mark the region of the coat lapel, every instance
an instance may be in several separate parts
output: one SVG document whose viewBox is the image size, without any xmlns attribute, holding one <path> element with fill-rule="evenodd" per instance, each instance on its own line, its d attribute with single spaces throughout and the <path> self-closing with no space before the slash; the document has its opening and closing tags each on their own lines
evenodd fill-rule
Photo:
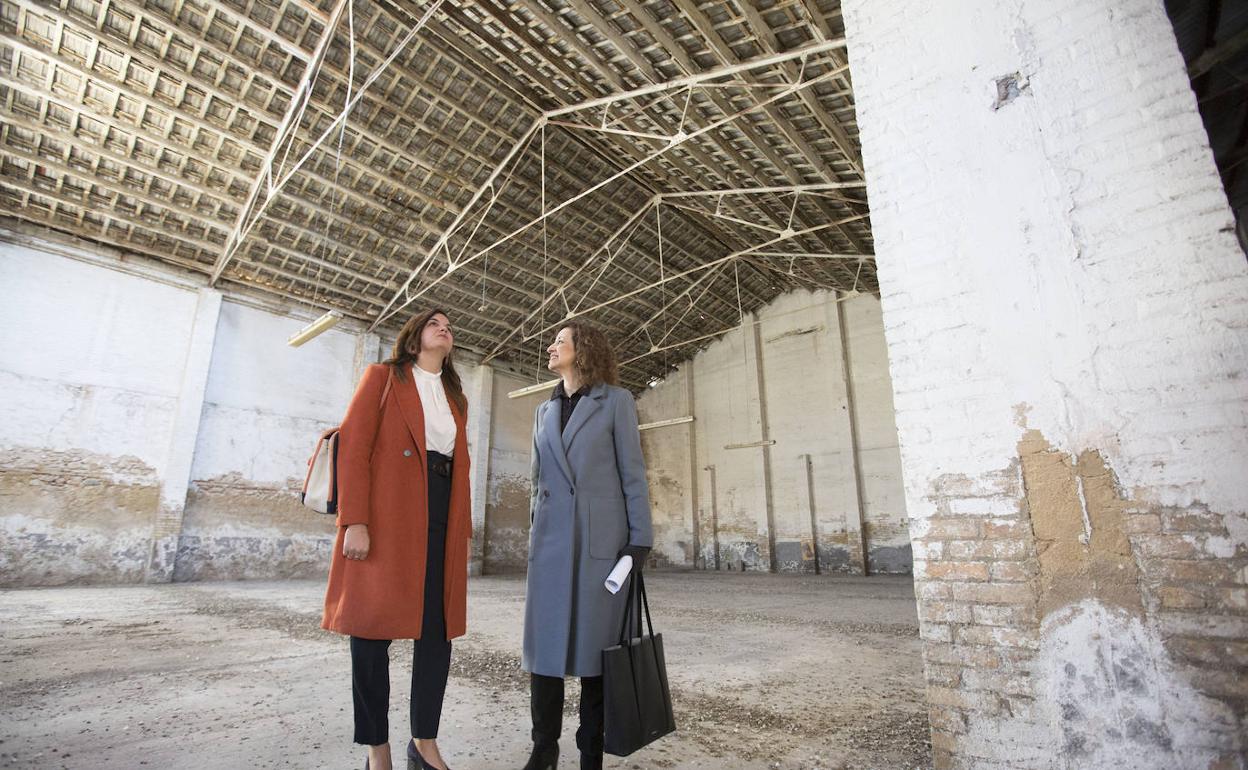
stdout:
<svg viewBox="0 0 1248 770">
<path fill-rule="evenodd" d="M 392 370 L 390 376 L 394 378 L 393 390 L 396 395 L 402 416 L 411 436 L 417 447 L 420 458 L 420 474 L 424 474 L 427 467 L 424 416 L 423 408 L 414 379 L 414 374 L 410 372 L 401 381 Z"/>
<path fill-rule="evenodd" d="M 548 447 L 568 480 L 576 483 L 567 459 L 563 443 L 560 439 L 560 406 L 558 402 L 553 400 L 548 400 L 543 404 L 542 429 Z"/>
<path fill-rule="evenodd" d="M 584 396 L 579 400 L 576 407 L 573 411 L 566 428 L 562 433 L 562 443 L 565 454 L 570 447 L 573 440 L 578 431 L 584 426 L 587 421 L 601 406 L 600 402 L 605 393 L 605 387 L 601 384 L 595 386 Z"/>
</svg>

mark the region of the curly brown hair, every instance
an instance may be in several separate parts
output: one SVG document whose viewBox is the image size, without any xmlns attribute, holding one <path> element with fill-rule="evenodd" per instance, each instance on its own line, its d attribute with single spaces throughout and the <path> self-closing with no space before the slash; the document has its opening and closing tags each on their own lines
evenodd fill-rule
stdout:
<svg viewBox="0 0 1248 770">
<path fill-rule="evenodd" d="M 597 328 L 587 323 L 579 321 L 572 321 L 559 328 L 569 330 L 574 350 L 574 365 L 580 375 L 583 385 L 592 387 L 601 383 L 618 386 L 618 365 L 616 355 L 605 334 Z"/>
<path fill-rule="evenodd" d="M 438 308 L 433 308 L 412 317 L 404 325 L 399 333 L 390 358 L 383 362 L 393 368 L 396 377 L 401 381 L 405 380 L 407 368 L 416 362 L 420 351 L 421 337 L 424 328 L 433 317 L 440 314 L 449 319 L 449 314 Z M 443 362 L 441 379 L 447 396 L 460 410 L 462 414 L 466 413 L 467 401 L 463 391 L 461 379 L 452 363 L 453 348 L 448 352 Z"/>
</svg>

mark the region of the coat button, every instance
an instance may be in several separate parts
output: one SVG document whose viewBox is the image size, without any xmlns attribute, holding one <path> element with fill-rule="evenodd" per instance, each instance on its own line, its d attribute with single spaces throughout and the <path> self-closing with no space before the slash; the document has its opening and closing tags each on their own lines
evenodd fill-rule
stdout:
<svg viewBox="0 0 1248 770">
<path fill-rule="evenodd" d="M 543 497 L 548 499 L 550 495 L 549 490 L 544 490 L 543 493 Z"/>
<path fill-rule="evenodd" d="M 574 489 L 570 489 L 569 491 L 571 495 L 573 495 L 575 494 L 575 490 Z"/>
<path fill-rule="evenodd" d="M 409 457 L 412 455 L 412 451 L 410 449 L 406 449 L 402 452 L 405 457 Z"/>
</svg>

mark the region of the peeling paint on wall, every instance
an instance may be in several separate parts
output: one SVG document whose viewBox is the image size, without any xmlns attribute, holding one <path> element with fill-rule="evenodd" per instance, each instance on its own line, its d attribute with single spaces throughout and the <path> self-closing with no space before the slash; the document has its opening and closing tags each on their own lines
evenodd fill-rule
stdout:
<svg viewBox="0 0 1248 770">
<path fill-rule="evenodd" d="M 1128 609 L 1088 597 L 1048 614 L 1042 625 L 1037 662 L 1046 691 L 1042 700 L 1059 732 L 1058 761 L 1064 767 L 1122 768 L 1126 770 L 1170 770 L 1174 768 L 1235 767 L 1234 752 L 1212 748 L 1225 743 L 1225 732 L 1238 729 L 1238 720 L 1230 707 L 1201 695 L 1175 671 L 1156 628 Z"/>
<path fill-rule="evenodd" d="M 1120 498 L 1117 483 L 1098 451 L 1084 451 L 1075 462 L 1065 453 L 1054 449 L 1037 430 L 1027 430 L 1019 444 L 1025 493 L 1039 564 L 1039 612 L 1042 617 L 1057 609 L 1091 596 L 1139 616 L 1142 612 L 1138 570 L 1125 531 L 1126 502 Z"/>
<path fill-rule="evenodd" d="M 1039 430 L 1027 428 L 1021 408 L 1018 457 L 1002 470 L 974 478 L 949 473 L 938 478 L 928 499 L 936 512 L 916 523 L 916 546 L 922 568 L 917 583 L 938 767 L 987 745 L 1009 747 L 1009 753 L 1030 766 L 1120 768 L 1241 767 L 1247 699 L 1241 682 L 1248 667 L 1248 645 L 1232 641 L 1248 627 L 1241 621 L 1248 602 L 1248 548 L 1219 549 L 1230 540 L 1222 517 L 1199 504 L 1189 509 L 1153 506 L 1126 493 L 1102 452 L 1090 448 L 1073 455 L 1054 449 Z"/>
<path fill-rule="evenodd" d="M 336 535 L 333 516 L 315 513 L 300 503 L 298 493 L 302 480 L 291 479 L 282 487 L 257 485 L 236 472 L 215 478 L 195 481 L 189 491 L 181 536 L 178 540 L 173 580 L 317 578 L 327 574 L 331 549 Z"/>
<path fill-rule="evenodd" d="M 486 528 L 484 562 L 486 573 L 522 572 L 527 570 L 530 504 L 531 497 L 529 477 L 494 473 L 489 481 L 490 497 L 486 507 Z"/>
<path fill-rule="evenodd" d="M 153 469 L 133 457 L 111 458 L 93 454 L 13 447 L 0 453 L 0 585 L 7 587 L 35 585 L 59 585 L 84 582 L 135 582 L 143 577 L 150 549 L 151 525 L 159 502 L 159 488 Z"/>
<path fill-rule="evenodd" d="M 873 574 L 910 574 L 913 570 L 913 561 L 912 546 L 908 544 L 901 546 L 877 546 L 868 548 L 868 561 L 869 571 Z"/>
</svg>

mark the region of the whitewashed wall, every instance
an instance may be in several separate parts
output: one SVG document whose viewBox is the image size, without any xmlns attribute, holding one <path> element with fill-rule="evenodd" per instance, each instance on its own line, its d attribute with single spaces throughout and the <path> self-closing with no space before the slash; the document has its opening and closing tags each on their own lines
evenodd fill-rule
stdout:
<svg viewBox="0 0 1248 770">
<path fill-rule="evenodd" d="M 340 421 L 355 386 L 354 356 L 358 335 L 331 330 L 296 349 L 285 342 L 307 322 L 226 301 L 221 310 L 195 449 L 191 485 L 179 546 L 175 579 L 305 576 L 323 572 L 333 531 L 333 517 L 318 515 L 300 505 L 296 493 L 301 488 L 307 459 L 317 434 Z"/>
<path fill-rule="evenodd" d="M 152 521 L 158 506 L 160 480 L 167 463 L 176 405 L 197 297 L 192 287 L 155 281 L 0 240 L 0 425 L 0 585 L 64 583 L 78 581 L 132 581 L 142 579 L 149 557 Z"/>
<path fill-rule="evenodd" d="M 836 298 L 830 293 L 797 292 L 782 296 L 746 320 L 745 326 L 724 336 L 638 399 L 642 423 L 694 415 L 694 424 L 656 428 L 643 434 L 655 519 L 656 563 L 694 567 L 695 518 L 698 547 L 696 566 L 714 569 L 717 544 L 721 568 L 787 571 L 816 569 L 832 571 L 861 569 L 863 536 L 869 571 L 909 572 L 911 561 L 879 301 L 864 295 L 844 301 L 850 366 L 848 383 Z M 850 436 L 850 402 L 857 420 L 857 443 Z M 855 455 L 861 463 L 862 495 L 855 474 Z M 773 445 L 729 448 L 772 440 Z"/>
<path fill-rule="evenodd" d="M 364 367 L 390 355 L 394 343 L 343 324 L 294 349 L 285 340 L 320 312 L 303 306 L 288 311 L 203 290 L 202 280 L 98 252 L 11 234 L 14 242 L 0 241 L 0 383 L 5 387 L 0 413 L 0 585 L 40 585 L 79 582 L 315 577 L 326 573 L 334 519 L 303 508 L 298 499 L 309 455 L 320 432 L 339 423 Z M 493 392 L 493 371 L 461 356 L 456 364 L 470 402 L 467 430 L 472 467 L 474 539 L 471 568 L 481 570 L 487 506 L 523 464 L 527 486 L 528 430 L 534 398 L 515 402 Z M 496 399 L 503 424 L 519 414 L 514 441 L 505 428 L 500 434 L 499 483 L 487 484 L 492 415 Z"/>
<path fill-rule="evenodd" d="M 485 511 L 484 571 L 493 573 L 525 571 L 527 567 L 530 491 L 530 476 L 533 420 L 537 405 L 552 394 L 548 391 L 514 399 L 508 397 L 509 392 L 533 384 L 533 379 L 521 377 L 511 373 L 496 372 L 492 403 L 492 419 L 488 461 L 490 465 Z"/>
<path fill-rule="evenodd" d="M 284 344 L 316 311 L 277 312 L 247 299 L 204 295 L 200 283 L 146 267 L 131 274 L 115 258 L 84 252 L 78 260 L 24 246 L 4 246 L 0 298 L 5 326 L 0 372 L 10 397 L 3 400 L 0 450 L 3 454 L 0 583 L 15 585 L 81 581 L 188 580 L 319 576 L 324 573 L 333 534 L 332 518 L 311 513 L 297 502 L 308 456 L 319 432 L 338 423 L 364 366 L 388 355 L 394 342 L 340 326 L 295 349 Z M 817 544 L 822 569 L 848 569 L 858 502 L 848 424 L 848 401 L 836 307 L 829 295 L 794 294 L 780 299 L 760 314 L 757 335 L 730 334 L 638 402 L 642 422 L 695 413 L 697 422 L 643 433 L 655 516 L 655 564 L 693 567 L 712 565 L 717 541 L 723 565 L 763 570 L 771 564 L 773 538 L 778 569 L 811 569 Z M 473 570 L 524 571 L 526 564 L 532 414 L 549 391 L 511 400 L 507 392 L 533 383 L 533 378 L 477 365 L 462 356 L 457 365 L 470 400 L 468 436 L 474 479 Z M 896 478 L 890 399 L 876 302 L 864 297 L 845 304 L 862 323 L 850 326 L 851 355 L 865 362 L 853 372 L 863 416 L 864 500 L 872 569 L 904 572 L 910 564 Z M 725 450 L 723 445 L 757 441 L 762 435 L 763 397 L 772 439 L 768 476 L 760 448 Z M 811 458 L 817 533 L 812 533 L 805 455 Z M 754 362 L 761 358 L 764 374 L 761 392 Z"/>
</svg>

